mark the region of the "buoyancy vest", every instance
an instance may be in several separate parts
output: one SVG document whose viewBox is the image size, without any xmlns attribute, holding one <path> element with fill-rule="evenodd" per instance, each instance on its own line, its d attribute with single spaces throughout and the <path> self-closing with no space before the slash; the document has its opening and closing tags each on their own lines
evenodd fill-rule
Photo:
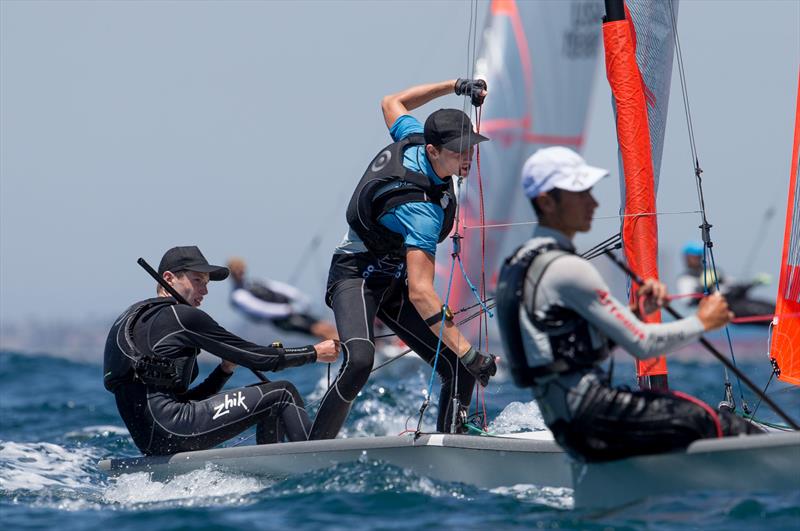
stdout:
<svg viewBox="0 0 800 531">
<path fill-rule="evenodd" d="M 149 347 L 147 322 L 165 307 L 178 303 L 170 297 L 158 297 L 138 302 L 127 309 L 115 322 L 108 335 L 104 352 L 104 386 L 113 393 L 120 384 L 137 381 L 161 390 L 172 391 L 182 391 L 186 389 L 193 378 L 197 369 L 194 356 L 178 359 L 170 359 L 154 353 Z"/>
<path fill-rule="evenodd" d="M 379 152 L 370 163 L 355 190 L 347 207 L 346 218 L 349 225 L 363 241 L 368 250 L 377 255 L 401 252 L 404 246 L 403 236 L 387 228 L 379 222 L 380 217 L 392 209 L 402 204 L 414 202 L 427 202 L 441 206 L 444 211 L 444 220 L 438 239 L 441 243 L 449 234 L 454 224 L 456 209 L 455 196 L 452 179 L 441 185 L 433 184 L 429 177 L 421 173 L 409 170 L 403 164 L 403 153 L 410 147 L 425 144 L 423 134 L 412 134 L 404 139 L 389 145 Z M 394 181 L 400 181 L 402 185 L 387 191 L 381 190 Z"/>
<path fill-rule="evenodd" d="M 534 305 L 537 290 L 544 272 L 559 258 L 574 253 L 553 243 L 533 248 L 518 257 L 521 246 L 505 260 L 500 272 L 495 299 L 502 342 L 515 384 L 521 387 L 533 387 L 543 379 L 556 375 L 592 367 L 608 355 L 609 344 L 594 349 L 588 322 L 573 310 L 558 306 L 551 306 L 545 311 L 535 311 Z M 531 364 L 524 347 L 520 319 L 520 305 L 524 306 L 527 317 L 535 328 L 548 336 L 553 360 L 544 364 Z M 537 267 L 532 272 L 533 287 L 529 307 L 523 299 L 526 278 L 531 267 Z"/>
</svg>

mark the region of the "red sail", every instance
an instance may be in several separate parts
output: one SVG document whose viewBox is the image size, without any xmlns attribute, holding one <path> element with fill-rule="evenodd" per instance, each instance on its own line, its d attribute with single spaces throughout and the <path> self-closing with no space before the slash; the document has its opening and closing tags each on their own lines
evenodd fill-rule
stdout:
<svg viewBox="0 0 800 531">
<path fill-rule="evenodd" d="M 608 22 L 603 25 L 607 74 L 616 106 L 617 134 L 625 182 L 624 220 L 622 233 L 626 257 L 631 269 L 645 279 L 659 277 L 657 260 L 658 240 L 656 210 L 654 168 L 647 105 L 646 88 L 636 60 L 636 44 L 632 21 L 628 18 L 620 21 Z M 654 387 L 666 387 L 667 366 L 663 356 L 652 360 L 636 362 L 640 385 Z M 661 322 L 660 312 L 645 318 L 649 322 Z M 633 286 L 632 293 L 636 290 L 637 286 Z"/>
<path fill-rule="evenodd" d="M 770 355 L 776 366 L 780 380 L 800 386 L 800 182 L 798 175 L 800 164 L 800 76 L 799 74 L 794 136 L 790 173 L 790 178 L 784 238 L 778 291 L 776 305 L 776 316 L 774 320 L 771 334 Z"/>
</svg>

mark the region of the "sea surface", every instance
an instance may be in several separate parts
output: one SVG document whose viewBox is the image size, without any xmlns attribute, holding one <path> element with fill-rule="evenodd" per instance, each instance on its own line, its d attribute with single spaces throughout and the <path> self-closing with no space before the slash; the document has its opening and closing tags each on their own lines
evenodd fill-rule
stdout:
<svg viewBox="0 0 800 531">
<path fill-rule="evenodd" d="M 626 507 L 600 512 L 574 511 L 571 489 L 540 488 L 532 484 L 489 490 L 419 476 L 391 466 L 367 460 L 278 481 L 230 474 L 211 469 L 198 471 L 163 482 L 153 481 L 145 472 L 111 479 L 96 469 L 98 459 L 139 455 L 116 411 L 113 396 L 102 387 L 101 364 L 40 355 L 0 352 L 0 526 L 5 530 L 48 529 L 63 531 L 108 529 L 133 530 L 374 529 L 646 529 L 663 530 L 800 529 L 800 491 L 780 494 L 705 492 L 647 499 Z M 375 372 L 357 401 L 343 431 L 343 436 L 392 435 L 414 426 L 431 371 L 411 354 Z M 499 378 L 484 396 L 492 430 L 500 432 L 542 429 L 542 420 L 528 393 Z M 672 387 L 696 395 L 714 405 L 722 398 L 724 375 L 721 365 L 684 354 L 670 364 Z M 327 385 L 326 365 L 287 370 L 283 375 L 295 383 L 312 404 Z M 765 354 L 740 355 L 739 365 L 758 385 L 766 385 L 771 370 Z M 773 380 L 767 392 L 797 417 L 800 412 L 800 394 Z M 635 382 L 632 364 L 618 359 L 614 380 L 633 386 Z M 241 367 L 228 386 L 251 383 L 255 378 Z M 252 434 L 248 432 L 228 444 L 253 444 Z M 779 420 L 762 404 L 757 415 L 771 421 Z M 431 430 L 436 418 L 433 407 L 426 416 L 424 428 Z M 744 395 L 752 408 L 758 402 L 745 390 Z M 733 377 L 736 399 L 741 392 Z M 204 363 L 203 370 L 210 371 L 214 363 Z"/>
</svg>

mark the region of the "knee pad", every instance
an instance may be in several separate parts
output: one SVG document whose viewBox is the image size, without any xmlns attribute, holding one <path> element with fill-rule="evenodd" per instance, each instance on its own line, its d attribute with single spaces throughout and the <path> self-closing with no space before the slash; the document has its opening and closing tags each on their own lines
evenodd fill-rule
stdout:
<svg viewBox="0 0 800 531">
<path fill-rule="evenodd" d="M 347 357 L 338 377 L 336 385 L 339 393 L 342 397 L 349 401 L 353 400 L 357 394 L 366 382 L 372 369 L 374 361 L 374 347 L 371 342 L 365 339 L 352 339 L 347 342 Z"/>
<path fill-rule="evenodd" d="M 375 349 L 371 341 L 365 339 L 352 339 L 347 341 L 347 344 L 342 346 L 346 349 L 346 359 L 344 367 L 347 371 L 360 372 L 365 371 L 369 372 L 373 368 Z"/>
<path fill-rule="evenodd" d="M 280 381 L 274 381 L 257 384 L 263 394 L 267 394 L 279 390 L 283 391 L 283 392 L 279 401 L 282 403 L 288 404 L 293 402 L 300 407 L 304 407 L 304 402 L 297 388 L 289 381 L 282 380 Z"/>
</svg>

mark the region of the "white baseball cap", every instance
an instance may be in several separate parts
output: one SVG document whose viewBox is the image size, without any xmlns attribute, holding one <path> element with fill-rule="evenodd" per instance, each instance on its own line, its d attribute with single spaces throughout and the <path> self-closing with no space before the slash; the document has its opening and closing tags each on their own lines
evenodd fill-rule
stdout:
<svg viewBox="0 0 800 531">
<path fill-rule="evenodd" d="M 540 149 L 528 158 L 523 167 L 521 178 L 523 188 L 527 198 L 534 198 L 555 188 L 573 192 L 578 192 L 587 190 L 594 186 L 599 180 L 609 175 L 608 170 L 587 165 L 584 159 L 576 152 L 568 148 L 560 146 L 555 146 Z"/>
</svg>

